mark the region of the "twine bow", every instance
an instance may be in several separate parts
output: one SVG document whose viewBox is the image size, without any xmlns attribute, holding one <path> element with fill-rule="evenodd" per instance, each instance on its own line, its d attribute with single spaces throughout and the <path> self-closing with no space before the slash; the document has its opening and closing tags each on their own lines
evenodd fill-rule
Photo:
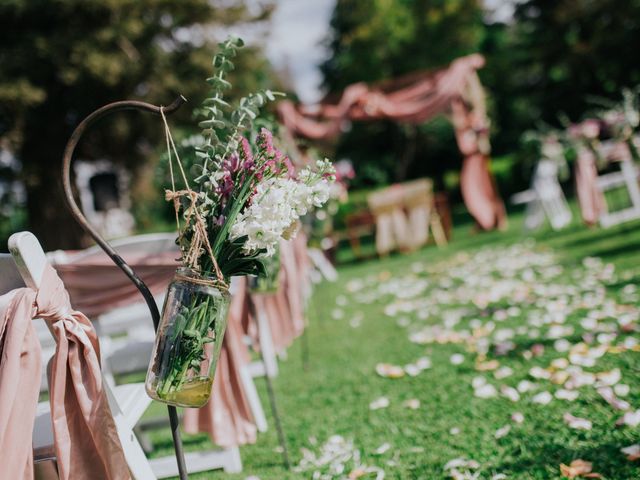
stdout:
<svg viewBox="0 0 640 480">
<path fill-rule="evenodd" d="M 190 225 L 193 219 L 193 234 L 187 252 L 183 252 L 183 262 L 190 268 L 200 272 L 199 260 L 200 254 L 204 247 L 210 256 L 218 282 L 225 288 L 226 283 L 212 250 L 207 233 L 206 223 L 197 207 L 198 193 L 191 189 L 182 165 L 163 110 L 165 107 L 159 107 L 164 126 L 172 188 L 165 190 L 165 200 L 173 202 L 179 235 L 179 242 L 184 237 L 184 233 L 181 229 L 179 211 L 181 198 L 188 198 L 189 204 L 185 211 L 185 225 Z M 182 190 L 176 190 L 173 166 L 172 150 L 186 188 Z"/>
</svg>

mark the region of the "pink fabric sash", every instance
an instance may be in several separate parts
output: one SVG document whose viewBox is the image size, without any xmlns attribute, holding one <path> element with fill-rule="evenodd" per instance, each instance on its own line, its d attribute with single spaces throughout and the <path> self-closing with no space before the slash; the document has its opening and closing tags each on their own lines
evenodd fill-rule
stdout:
<svg viewBox="0 0 640 480">
<path fill-rule="evenodd" d="M 18 480 L 22 479 L 29 480 L 33 479 L 32 434 L 39 392 L 41 365 L 41 348 L 32 321 L 34 310 L 35 291 L 23 287 L 0 297 L 0 465 L 4 478 Z"/>
<path fill-rule="evenodd" d="M 489 169 L 489 155 L 488 130 L 486 124 L 486 120 L 481 113 L 473 110 L 464 102 L 460 100 L 452 103 L 452 111 L 456 137 L 459 149 L 464 156 L 460 179 L 461 191 L 465 205 L 482 230 L 487 230 L 506 227 L 506 213 L 504 205 L 497 191 L 494 180 Z"/>
<path fill-rule="evenodd" d="M 95 317 L 112 309 L 143 300 L 139 292 L 128 278 L 111 260 L 106 254 L 100 252 L 95 255 L 66 264 L 57 264 L 55 268 L 62 279 L 74 304 L 80 310 L 90 317 Z M 151 255 L 143 252 L 136 254 L 126 254 L 122 256 L 141 279 L 147 284 L 153 295 L 157 295 L 165 291 L 179 264 L 177 260 L 179 253 L 174 251 L 170 251 Z"/>
<path fill-rule="evenodd" d="M 585 147 L 578 149 L 578 155 L 575 170 L 576 185 L 578 200 L 583 220 L 587 225 L 595 225 L 599 218 L 606 208 L 603 196 L 597 185 L 597 172 L 595 156 L 592 151 Z"/>
<path fill-rule="evenodd" d="M 26 371 L 17 370 L 15 360 L 7 356 L 19 352 L 15 345 L 21 343 L 27 357 L 40 355 L 37 336 L 30 322 L 34 318 L 43 318 L 52 326 L 57 342 L 56 352 L 52 360 L 50 376 L 50 394 L 51 414 L 59 476 L 64 480 L 104 479 L 109 480 L 131 479 L 107 399 L 100 367 L 98 340 L 94 329 L 85 315 L 72 309 L 62 281 L 48 264 L 44 269 L 41 290 L 21 289 L 12 292 L 9 302 L 0 301 L 2 324 L 10 326 L 4 334 L 11 332 L 11 337 L 4 338 L 5 345 L 13 346 L 10 351 L 3 347 L 1 367 L 3 388 L 5 382 L 24 383 L 25 389 L 21 391 L 2 388 L 0 396 L 0 411 L 4 411 L 5 405 L 18 404 L 19 411 L 12 412 L 12 422 L 22 422 L 24 431 L 0 440 L 0 444 L 14 443 L 21 460 L 26 457 L 29 466 L 31 454 L 31 438 L 39 387 L 39 361 L 24 359 Z M 6 454 L 4 448 L 0 455 Z"/>
<path fill-rule="evenodd" d="M 228 316 L 228 326 L 224 337 L 223 344 L 215 375 L 211 398 L 204 407 L 197 409 L 185 409 L 183 424 L 184 430 L 189 433 L 205 432 L 209 434 L 213 443 L 222 447 L 232 447 L 256 442 L 257 431 L 246 395 L 241 381 L 241 368 L 249 362 L 250 358 L 247 346 L 243 341 L 242 322 L 242 316 L 246 314 L 246 282 L 242 282 L 238 292 L 233 297 Z"/>
<path fill-rule="evenodd" d="M 453 99 L 462 94 L 471 76 L 484 65 L 484 58 L 477 53 L 454 60 L 448 67 L 432 72 L 419 72 L 376 86 L 368 86 L 363 83 L 357 83 L 347 87 L 337 105 L 323 104 L 311 109 L 298 108 L 290 101 L 281 101 L 278 105 L 278 112 L 282 122 L 293 134 L 315 139 L 327 139 L 338 135 L 345 120 L 366 120 L 388 118 L 398 121 L 417 124 L 446 111 Z"/>
</svg>

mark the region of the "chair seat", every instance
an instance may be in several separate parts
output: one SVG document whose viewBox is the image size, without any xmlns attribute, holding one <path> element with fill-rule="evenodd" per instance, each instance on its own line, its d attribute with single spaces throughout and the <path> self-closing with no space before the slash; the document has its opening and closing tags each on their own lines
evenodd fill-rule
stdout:
<svg viewBox="0 0 640 480">
<path fill-rule="evenodd" d="M 103 359 L 107 362 L 110 370 L 113 374 L 125 374 L 137 372 L 146 371 L 151 357 L 154 344 L 154 337 L 152 336 L 148 339 L 144 340 L 140 340 L 128 338 L 112 340 L 109 345 L 107 353 L 103 355 Z"/>
<path fill-rule="evenodd" d="M 120 421 L 124 422 L 129 429 L 134 427 L 152 401 L 145 391 L 144 383 L 132 383 L 116 386 L 113 392 L 121 411 L 123 415 L 118 415 L 118 412 L 113 411 L 113 405 L 111 405 L 114 417 L 119 427 L 121 427 Z M 47 401 L 38 403 L 33 432 L 33 449 L 44 449 L 53 444 L 53 435 L 50 408 L 50 403 Z"/>
</svg>

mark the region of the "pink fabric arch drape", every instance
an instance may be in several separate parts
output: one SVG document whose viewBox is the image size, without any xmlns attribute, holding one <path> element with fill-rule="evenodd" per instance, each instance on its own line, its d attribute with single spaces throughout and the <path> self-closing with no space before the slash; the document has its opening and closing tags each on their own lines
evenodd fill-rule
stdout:
<svg viewBox="0 0 640 480">
<path fill-rule="evenodd" d="M 454 116 L 454 125 L 459 147 L 465 157 L 461 174 L 461 187 L 465 203 L 481 229 L 490 229 L 504 226 L 506 222 L 505 210 L 489 170 L 489 140 L 484 95 L 476 71 L 484 66 L 485 60 L 480 54 L 472 54 L 455 60 L 446 68 L 431 72 L 419 72 L 375 86 L 357 83 L 346 88 L 337 104 L 323 104 L 313 107 L 296 106 L 291 101 L 281 101 L 278 106 L 280 121 L 292 134 L 312 139 L 327 139 L 335 137 L 341 133 L 345 124 L 352 120 L 358 121 L 388 119 L 413 124 L 422 123 L 437 115 L 455 110 L 455 102 L 464 104 L 468 119 Z M 460 137 L 469 137 L 470 128 L 474 129 L 478 148 L 485 148 L 481 158 L 465 152 L 461 143 L 468 141 Z"/>
<path fill-rule="evenodd" d="M 601 214 L 605 212 L 606 206 L 602 193 L 597 186 L 597 179 L 598 175 L 595 155 L 588 147 L 581 147 L 578 151 L 578 155 L 575 168 L 576 189 L 582 218 L 585 223 L 590 226 L 596 224 Z"/>
<path fill-rule="evenodd" d="M 32 478 L 31 436 L 38 398 L 40 377 L 40 346 L 30 320 L 41 317 L 51 325 L 56 339 L 56 351 L 52 360 L 49 383 L 52 424 L 59 475 L 62 480 L 86 480 L 99 478 L 107 480 L 131 479 L 104 389 L 99 359 L 99 347 L 96 333 L 86 316 L 80 312 L 72 310 L 64 285 L 53 269 L 47 265 L 43 274 L 42 285 L 38 292 L 27 288 L 16 290 L 0 298 L 0 332 L 2 336 L 2 355 L 0 359 L 0 464 L 7 478 Z"/>
</svg>

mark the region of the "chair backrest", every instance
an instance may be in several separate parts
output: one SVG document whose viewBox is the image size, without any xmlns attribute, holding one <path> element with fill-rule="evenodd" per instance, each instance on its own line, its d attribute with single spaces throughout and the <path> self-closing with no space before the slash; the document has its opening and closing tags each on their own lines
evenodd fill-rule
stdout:
<svg viewBox="0 0 640 480">
<path fill-rule="evenodd" d="M 37 290 L 40 286 L 44 269 L 48 262 L 47 258 L 40 244 L 35 236 L 29 232 L 19 232 L 12 235 L 9 239 L 9 249 L 17 267 L 17 269 L 25 284 L 29 287 Z"/>
<path fill-rule="evenodd" d="M 125 255 L 128 253 L 144 252 L 150 254 L 160 253 L 173 250 L 179 251 L 177 245 L 175 244 L 176 234 L 171 232 L 167 233 L 155 233 L 132 236 L 110 241 L 110 245 L 121 255 Z M 101 248 L 97 244 L 87 249 L 68 256 L 68 262 L 72 262 L 89 258 L 95 255 L 101 256 L 105 255 Z"/>
<path fill-rule="evenodd" d="M 25 284 L 17 268 L 14 260 L 11 254 L 0 254 L 0 296 L 14 289 L 24 287 Z"/>
</svg>

